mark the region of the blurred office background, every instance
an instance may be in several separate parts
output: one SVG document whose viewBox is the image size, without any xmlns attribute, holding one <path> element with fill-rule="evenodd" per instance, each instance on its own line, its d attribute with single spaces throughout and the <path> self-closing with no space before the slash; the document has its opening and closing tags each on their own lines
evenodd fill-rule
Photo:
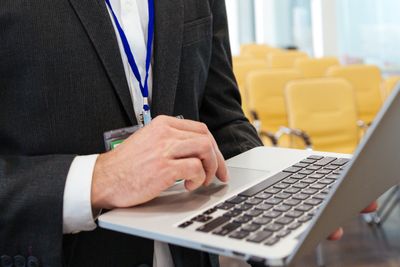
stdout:
<svg viewBox="0 0 400 267">
<path fill-rule="evenodd" d="M 242 97 L 242 104 L 246 115 L 256 128 L 265 145 L 346 153 L 353 153 L 383 104 L 389 99 L 392 91 L 400 81 L 400 0 L 226 0 L 233 57 L 233 67 Z M 347 267 L 370 266 L 389 267 L 400 266 L 400 188 L 395 187 L 379 199 L 380 207 L 376 214 L 359 217 L 345 226 L 346 236 L 339 242 L 322 242 L 322 252 L 311 253 L 297 266 L 334 266 Z M 242 267 L 248 265 L 243 262 L 222 257 L 222 266 Z"/>
</svg>

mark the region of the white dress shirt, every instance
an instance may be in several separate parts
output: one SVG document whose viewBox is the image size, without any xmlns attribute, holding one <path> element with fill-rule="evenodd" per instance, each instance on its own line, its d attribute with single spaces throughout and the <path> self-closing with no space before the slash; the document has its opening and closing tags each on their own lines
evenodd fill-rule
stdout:
<svg viewBox="0 0 400 267">
<path fill-rule="evenodd" d="M 63 233 L 77 233 L 81 231 L 89 231 L 96 228 L 91 206 L 91 189 L 92 177 L 95 164 L 98 155 L 78 156 L 72 162 L 67 178 L 64 193 L 63 220 Z M 148 0 L 110 0 L 111 5 L 126 35 L 142 78 L 143 80 L 146 74 L 145 63 L 147 50 L 146 46 L 147 42 L 148 24 Z M 111 14 L 110 10 L 108 10 L 112 21 L 117 38 L 121 56 L 137 120 L 140 121 L 139 116 L 143 107 L 143 99 L 138 82 L 133 73 L 130 66 L 117 29 Z M 167 244 L 155 242 L 154 247 L 154 258 L 153 267 L 159 266 L 172 267 L 173 263 Z M 152 93 L 152 71 L 150 67 L 148 84 L 150 102 Z"/>
</svg>

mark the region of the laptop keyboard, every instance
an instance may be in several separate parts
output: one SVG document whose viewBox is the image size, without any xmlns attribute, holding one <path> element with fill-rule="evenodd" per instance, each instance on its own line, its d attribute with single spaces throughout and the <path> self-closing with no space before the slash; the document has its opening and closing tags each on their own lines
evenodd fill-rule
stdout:
<svg viewBox="0 0 400 267">
<path fill-rule="evenodd" d="M 316 210 L 327 196 L 333 184 L 337 181 L 350 159 L 316 156 L 311 156 L 246 190 L 224 202 L 219 204 L 203 213 L 179 225 L 180 228 L 186 228 L 195 222 L 202 224 L 195 230 L 202 232 L 254 243 L 262 243 L 267 246 L 272 246 L 313 218 Z"/>
</svg>

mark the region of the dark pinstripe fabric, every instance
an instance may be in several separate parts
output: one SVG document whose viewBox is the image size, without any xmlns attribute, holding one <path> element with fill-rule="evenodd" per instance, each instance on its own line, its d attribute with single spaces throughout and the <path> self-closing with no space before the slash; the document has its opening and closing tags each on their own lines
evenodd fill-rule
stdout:
<svg viewBox="0 0 400 267">
<path fill-rule="evenodd" d="M 129 92 L 114 31 L 103 0 L 1 0 L 0 5 L 0 255 L 35 255 L 44 266 L 135 266 L 143 263 L 152 264 L 152 241 L 98 229 L 94 231 L 75 235 L 62 236 L 62 206 L 64 185 L 70 164 L 75 155 L 99 153 L 103 151 L 102 133 L 108 130 L 136 124 Z M 155 0 L 156 12 L 156 26 L 154 52 L 153 112 L 155 116 L 161 114 L 182 115 L 186 118 L 203 121 L 209 126 L 225 156 L 229 157 L 261 144 L 254 130 L 241 113 L 239 95 L 231 68 L 224 0 Z M 211 266 L 208 254 L 173 247 L 174 259 L 177 266 Z"/>
</svg>

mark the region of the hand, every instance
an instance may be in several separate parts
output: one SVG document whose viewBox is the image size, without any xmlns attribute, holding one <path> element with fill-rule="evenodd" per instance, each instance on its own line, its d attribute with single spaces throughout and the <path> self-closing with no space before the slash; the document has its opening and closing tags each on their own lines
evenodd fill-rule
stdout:
<svg viewBox="0 0 400 267">
<path fill-rule="evenodd" d="M 337 230 L 332 234 L 328 237 L 328 240 L 335 241 L 340 240 L 342 237 L 344 233 L 343 228 L 340 228 Z M 377 210 L 378 206 L 376 201 L 372 203 L 366 208 L 362 211 L 360 212 L 363 213 L 369 213 L 374 212 Z"/>
<path fill-rule="evenodd" d="M 148 125 L 135 133 L 114 150 L 100 155 L 97 160 L 94 170 L 91 195 L 92 207 L 96 209 L 110 209 L 118 207 L 130 207 L 147 202 L 158 196 L 180 179 L 185 179 L 185 186 L 187 190 L 192 191 L 203 185 L 208 185 L 215 175 L 225 183 L 228 179 L 228 174 L 224 159 L 212 135 L 203 123 L 164 116 L 159 116 Z"/>
</svg>

